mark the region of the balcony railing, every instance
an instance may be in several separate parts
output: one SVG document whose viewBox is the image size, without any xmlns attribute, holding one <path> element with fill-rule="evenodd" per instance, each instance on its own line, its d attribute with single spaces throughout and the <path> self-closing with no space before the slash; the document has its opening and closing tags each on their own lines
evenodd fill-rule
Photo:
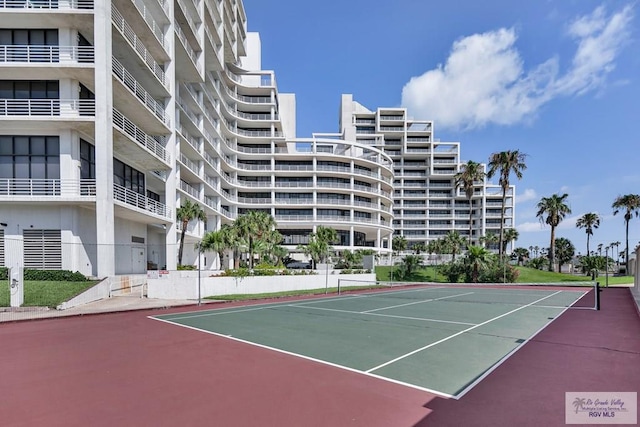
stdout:
<svg viewBox="0 0 640 427">
<path fill-rule="evenodd" d="M 152 15 L 147 8 L 143 0 L 133 0 L 134 5 L 147 24 L 162 47 L 166 49 L 166 43 L 164 37 L 164 32 L 161 25 L 156 22 Z M 163 6 L 162 3 L 161 1 L 161 6 Z"/>
<path fill-rule="evenodd" d="M 95 196 L 96 192 L 96 185 L 94 179 L 14 179 L 0 179 L 0 196 L 32 196 L 36 197 L 45 196 L 55 196 L 76 197 Z"/>
<path fill-rule="evenodd" d="M 0 0 L 0 9 L 4 8 L 11 9 L 45 9 L 66 10 L 70 9 L 91 10 L 94 8 L 94 0 Z"/>
<path fill-rule="evenodd" d="M 16 62 L 25 63 L 59 63 L 63 64 L 70 63 L 85 63 L 90 64 L 94 63 L 94 47 L 90 46 L 57 46 L 35 45 L 0 45 L 0 63 L 12 63 Z"/>
<path fill-rule="evenodd" d="M 147 134 L 139 128 L 130 120 L 117 110 L 113 108 L 113 125 L 130 137 L 144 148 L 157 156 L 167 163 L 170 161 L 170 157 L 163 145 L 165 138 L 163 137 L 153 137 Z"/>
<path fill-rule="evenodd" d="M 115 200 L 148 212 L 167 218 L 171 216 L 171 210 L 164 204 L 131 190 L 117 184 L 114 184 L 114 198 Z"/>
<path fill-rule="evenodd" d="M 164 106 L 153 98 L 147 91 L 119 61 L 114 57 L 112 60 L 112 70 L 117 79 L 122 83 L 155 115 L 165 124 L 169 125 L 169 120 L 165 113 Z"/>
<path fill-rule="evenodd" d="M 155 60 L 148 50 L 146 48 L 144 44 L 137 36 L 133 28 L 128 23 L 117 9 L 112 6 L 112 21 L 126 39 L 160 82 L 166 87 L 167 85 L 166 77 L 163 69 Z"/>
<path fill-rule="evenodd" d="M 77 117 L 91 117 L 95 116 L 95 100 L 91 99 L 0 99 L 0 116 L 32 116 Z"/>
<path fill-rule="evenodd" d="M 177 21 L 174 21 L 174 26 L 175 32 L 182 44 L 189 57 L 190 57 L 194 66 L 199 70 L 198 63 L 198 56 L 191 46 L 186 36 Z"/>
</svg>

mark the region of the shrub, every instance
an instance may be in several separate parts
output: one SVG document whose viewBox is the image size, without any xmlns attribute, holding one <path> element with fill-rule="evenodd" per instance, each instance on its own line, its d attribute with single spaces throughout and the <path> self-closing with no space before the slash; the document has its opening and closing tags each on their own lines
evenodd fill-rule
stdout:
<svg viewBox="0 0 640 427">
<path fill-rule="evenodd" d="M 24 269 L 23 278 L 30 281 L 51 281 L 74 282 L 82 282 L 87 281 L 87 278 L 82 274 L 78 272 L 72 272 L 68 270 L 46 270 Z"/>
<path fill-rule="evenodd" d="M 495 260 L 497 261 L 491 263 L 486 267 L 480 270 L 478 280 L 479 283 L 500 283 L 504 282 L 509 283 L 515 283 L 519 275 L 519 271 L 506 261 Z"/>
<path fill-rule="evenodd" d="M 456 261 L 458 262 L 451 262 L 440 265 L 438 269 L 441 274 L 447 278 L 448 282 L 455 283 L 459 282 L 460 278 L 466 273 L 466 266 L 462 262 Z"/>
<path fill-rule="evenodd" d="M 197 266 L 189 265 L 178 265 L 177 268 L 177 270 L 181 271 L 196 270 L 197 268 Z"/>
</svg>

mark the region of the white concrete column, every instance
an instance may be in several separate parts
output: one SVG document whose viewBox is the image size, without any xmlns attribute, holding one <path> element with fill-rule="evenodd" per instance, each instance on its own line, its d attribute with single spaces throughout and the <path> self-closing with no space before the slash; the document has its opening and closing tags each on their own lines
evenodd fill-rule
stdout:
<svg viewBox="0 0 640 427">
<path fill-rule="evenodd" d="M 95 2 L 94 19 L 95 75 L 95 156 L 96 180 L 96 233 L 97 253 L 97 272 L 99 277 L 115 275 L 115 255 L 113 185 L 113 139 L 112 116 L 113 103 L 112 94 L 112 39 L 111 2 L 107 1 Z"/>
<path fill-rule="evenodd" d="M 166 149 L 171 154 L 171 168 L 168 172 L 165 184 L 165 202 L 171 214 L 171 221 L 166 227 L 166 233 L 165 238 L 166 244 L 165 248 L 166 254 L 166 268 L 169 270 L 177 270 L 178 236 L 176 222 L 176 210 L 178 198 L 177 189 L 177 185 L 179 178 L 176 165 L 178 157 L 180 153 L 179 140 L 176 136 L 175 130 L 179 121 L 179 113 L 176 108 L 176 96 L 177 91 L 176 78 L 176 67 L 175 60 L 165 64 L 165 75 L 169 84 L 169 89 L 171 96 L 166 104 L 166 112 L 169 117 L 172 117 L 171 126 L 171 133 L 168 138 Z M 170 40 L 168 47 L 169 54 L 171 58 L 175 58 L 175 42 L 173 22 L 173 13 L 175 2 L 170 2 L 171 11 L 170 15 L 172 24 L 167 29 L 167 33 L 171 35 L 168 39 Z"/>
</svg>

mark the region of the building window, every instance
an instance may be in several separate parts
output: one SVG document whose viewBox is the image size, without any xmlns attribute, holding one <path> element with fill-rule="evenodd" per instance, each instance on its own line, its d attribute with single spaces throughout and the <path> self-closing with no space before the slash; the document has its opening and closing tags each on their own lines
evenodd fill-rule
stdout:
<svg viewBox="0 0 640 427">
<path fill-rule="evenodd" d="M 145 177 L 143 173 L 116 159 L 113 160 L 114 176 L 114 183 L 140 194 L 145 195 Z"/>
<path fill-rule="evenodd" d="M 32 81 L 26 80 L 0 80 L 0 98 L 5 99 L 59 99 L 59 82 L 56 80 L 47 81 L 43 80 Z"/>
<path fill-rule="evenodd" d="M 95 147 L 87 141 L 80 139 L 80 150 L 81 172 L 81 179 L 95 179 Z"/>
<path fill-rule="evenodd" d="M 20 136 L 2 135 L 0 138 L 0 179 L 60 179 L 60 174 L 59 136 Z"/>
<path fill-rule="evenodd" d="M 60 270 L 62 267 L 62 255 L 61 230 L 31 230 L 23 230 L 24 264 L 25 268 L 49 270 Z"/>
<path fill-rule="evenodd" d="M 4 51 L 3 60 L 7 62 L 59 62 L 58 50 L 49 48 L 46 46 L 58 46 L 58 29 L 0 29 L 0 45 L 9 46 L 13 46 Z"/>
</svg>

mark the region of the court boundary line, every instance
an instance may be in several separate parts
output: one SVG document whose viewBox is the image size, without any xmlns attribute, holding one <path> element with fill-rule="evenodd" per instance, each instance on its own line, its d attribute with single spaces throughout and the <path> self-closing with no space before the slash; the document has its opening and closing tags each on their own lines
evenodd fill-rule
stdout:
<svg viewBox="0 0 640 427">
<path fill-rule="evenodd" d="M 455 399 L 455 396 L 439 391 L 404 382 L 353 368 L 327 361 L 280 349 L 262 344 L 207 330 L 151 316 L 147 316 L 147 318 L 168 324 L 189 329 L 227 339 L 241 343 L 265 349 L 314 362 L 355 373 L 400 385 L 437 395 L 442 397 Z"/>
<path fill-rule="evenodd" d="M 425 301 L 418 301 L 402 304 L 386 307 L 369 310 L 360 313 L 366 314 L 378 311 L 407 306 L 430 302 L 451 298 L 467 295 L 473 294 L 473 292 L 467 292 L 467 293 L 452 295 L 438 298 L 423 300 Z"/>
<path fill-rule="evenodd" d="M 557 316 L 550 320 L 536 331 L 528 338 L 492 366 L 461 391 L 454 396 L 454 400 L 459 400 L 499 367 L 517 352 L 538 335 L 552 323 L 555 321 L 571 308 L 571 306 L 587 295 L 591 291 L 586 291 L 569 306 L 565 307 Z M 548 308 L 554 308 L 556 307 L 548 306 Z M 543 306 L 532 306 L 535 307 L 545 307 Z"/>
<path fill-rule="evenodd" d="M 567 291 L 572 292 L 579 292 L 568 290 L 559 290 L 551 294 L 525 305 L 454 334 L 422 348 L 368 370 L 360 370 L 342 365 L 258 343 L 176 322 L 172 320 L 195 318 L 201 316 L 190 316 L 167 319 L 148 315 L 147 318 L 168 324 L 185 328 L 265 349 L 341 369 L 396 384 L 455 400 L 459 400 L 473 388 L 549 325 L 572 307 L 538 306 L 533 305 L 538 302 Z M 530 337 L 507 354 L 488 369 L 480 376 L 460 392 L 454 395 L 433 389 L 412 384 L 376 374 L 370 371 L 376 370 L 433 346 L 520 310 L 529 307 L 564 308 L 555 318 L 550 320 Z M 269 308 L 273 306 L 299 306 L 284 302 L 264 303 L 257 307 L 245 310 L 226 311 L 222 313 L 223 308 L 207 310 L 207 315 L 243 312 Z M 397 317 L 397 316 L 374 313 L 355 312 L 319 307 L 313 307 L 300 304 L 300 308 L 306 308 L 335 311 L 342 311 L 348 313 L 387 317 Z M 340 300 L 345 297 L 328 297 L 309 301 L 306 303 Z M 451 323 L 455 322 L 430 319 L 401 317 L 405 319 Z M 571 303 L 574 304 L 590 292 L 584 290 L 581 295 Z M 357 297 L 379 294 L 378 291 L 364 295 L 353 295 Z M 191 313 L 198 313 L 198 311 L 191 311 Z M 584 309 L 591 309 L 589 306 Z"/>
<path fill-rule="evenodd" d="M 522 306 L 481 323 L 444 338 L 440 340 L 417 349 L 374 367 L 365 372 L 372 372 L 392 364 L 398 361 L 406 358 L 454 338 L 467 332 L 487 324 L 518 311 L 528 307 L 536 303 L 561 293 L 562 291 L 560 290 L 526 305 Z"/>
<path fill-rule="evenodd" d="M 338 309 L 334 309 L 323 307 L 317 307 L 302 305 L 293 305 L 291 304 L 286 306 L 305 308 L 317 310 L 337 312 L 352 314 L 368 315 L 373 316 L 394 318 L 410 320 L 427 321 L 439 323 L 444 323 L 465 325 L 472 326 L 477 324 L 472 323 L 452 321 L 442 320 L 438 319 L 424 318 L 417 318 L 405 316 L 392 315 L 386 314 L 363 312 L 344 310 Z"/>
</svg>

